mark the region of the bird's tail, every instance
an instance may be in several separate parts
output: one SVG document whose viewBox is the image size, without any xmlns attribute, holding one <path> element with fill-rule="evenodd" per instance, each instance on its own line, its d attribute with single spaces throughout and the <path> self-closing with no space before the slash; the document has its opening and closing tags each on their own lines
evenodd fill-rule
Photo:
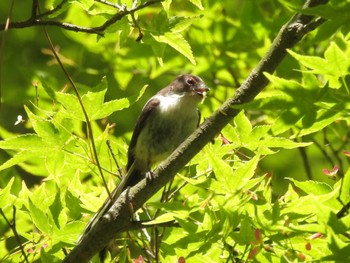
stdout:
<svg viewBox="0 0 350 263">
<path fill-rule="evenodd" d="M 123 178 L 119 184 L 113 191 L 100 208 L 91 219 L 87 225 L 84 229 L 81 236 L 80 236 L 78 240 L 78 244 L 80 243 L 82 239 L 91 229 L 104 214 L 108 211 L 118 198 L 125 189 L 134 185 L 139 182 L 142 178 L 142 173 L 136 169 L 134 168 L 134 164 L 132 164 L 126 175 Z"/>
<path fill-rule="evenodd" d="M 145 177 L 139 170 L 135 169 L 135 165 L 133 163 L 119 184 L 113 191 L 110 196 L 106 199 L 104 203 L 91 219 L 87 225 L 84 229 L 78 240 L 77 244 L 79 244 L 92 228 L 99 220 L 111 207 L 116 201 L 124 190 L 129 187 L 131 187 L 135 185 Z M 102 263 L 107 252 L 106 248 L 100 252 L 100 257 Z"/>
</svg>

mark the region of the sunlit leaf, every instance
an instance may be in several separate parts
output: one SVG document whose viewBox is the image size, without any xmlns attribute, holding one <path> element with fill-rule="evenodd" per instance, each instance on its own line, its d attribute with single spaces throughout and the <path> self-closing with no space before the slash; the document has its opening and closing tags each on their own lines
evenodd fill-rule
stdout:
<svg viewBox="0 0 350 263">
<path fill-rule="evenodd" d="M 179 33 L 166 33 L 163 35 L 152 35 L 155 40 L 159 42 L 168 44 L 180 53 L 190 60 L 191 63 L 195 65 L 196 63 L 195 59 L 193 55 L 192 50 L 190 46 L 183 36 Z"/>
<path fill-rule="evenodd" d="M 205 9 L 204 8 L 202 4 L 202 0 L 189 0 L 189 1 L 199 8 L 201 10 Z"/>
<path fill-rule="evenodd" d="M 11 189 L 13 185 L 14 179 L 14 177 L 12 177 L 8 183 L 5 188 L 1 189 L 0 190 L 0 206 L 3 210 L 4 209 L 9 206 L 13 204 L 17 197 L 11 194 Z"/>
<path fill-rule="evenodd" d="M 51 232 L 51 227 L 46 213 L 38 208 L 30 199 L 29 202 L 29 210 L 33 219 L 33 221 L 36 227 L 41 231 L 45 233 L 47 233 Z"/>
<path fill-rule="evenodd" d="M 261 156 L 257 155 L 250 160 L 236 170 L 235 169 L 233 176 L 231 181 L 230 179 L 230 186 L 228 186 L 232 189 L 238 189 L 242 188 L 247 181 L 254 176 L 257 165 Z"/>
<path fill-rule="evenodd" d="M 303 182 L 295 180 L 296 179 L 290 178 L 286 178 L 289 180 L 293 182 L 298 188 L 302 189 L 305 193 L 309 194 L 320 195 L 329 193 L 333 190 L 332 189 L 328 184 L 322 182 L 312 181 L 311 180 L 307 181 L 303 181 Z"/>
</svg>

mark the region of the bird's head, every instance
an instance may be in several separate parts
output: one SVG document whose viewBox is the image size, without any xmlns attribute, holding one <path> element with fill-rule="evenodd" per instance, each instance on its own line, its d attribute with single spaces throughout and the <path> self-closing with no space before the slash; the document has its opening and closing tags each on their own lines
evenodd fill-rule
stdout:
<svg viewBox="0 0 350 263">
<path fill-rule="evenodd" d="M 202 79 L 197 76 L 188 74 L 184 74 L 177 77 L 170 85 L 170 90 L 171 92 L 179 95 L 192 97 L 198 99 L 198 101 L 200 101 L 205 98 L 210 89 L 209 88 L 204 82 Z"/>
</svg>

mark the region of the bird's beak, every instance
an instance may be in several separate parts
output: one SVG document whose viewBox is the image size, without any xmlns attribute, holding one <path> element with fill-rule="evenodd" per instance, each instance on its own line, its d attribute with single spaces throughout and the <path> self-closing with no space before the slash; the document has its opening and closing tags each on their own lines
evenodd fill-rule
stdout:
<svg viewBox="0 0 350 263">
<path fill-rule="evenodd" d="M 206 97 L 207 93 L 208 91 L 209 93 L 210 88 L 206 85 L 203 83 L 201 83 L 201 84 L 194 88 L 194 90 L 197 94 L 202 96 L 205 97 Z"/>
</svg>

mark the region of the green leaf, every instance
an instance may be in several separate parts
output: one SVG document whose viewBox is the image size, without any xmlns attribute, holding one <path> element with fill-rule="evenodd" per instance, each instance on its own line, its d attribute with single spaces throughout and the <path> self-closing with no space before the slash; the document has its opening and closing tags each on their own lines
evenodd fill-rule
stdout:
<svg viewBox="0 0 350 263">
<path fill-rule="evenodd" d="M 330 68 L 327 68 L 336 76 L 343 77 L 349 74 L 350 59 L 348 59 L 347 55 L 334 43 L 336 42 L 331 42 L 330 46 L 328 48 L 325 52 L 325 59 L 326 59 L 328 63 Z"/>
<path fill-rule="evenodd" d="M 248 216 L 244 216 L 242 219 L 240 227 L 240 230 L 238 234 L 236 237 L 235 241 L 242 245 L 246 245 L 250 244 L 255 241 L 254 231 L 252 227 Z"/>
<path fill-rule="evenodd" d="M 128 107 L 132 104 L 136 102 L 143 94 L 147 86 L 147 85 L 141 88 L 139 94 L 131 97 L 114 100 L 104 103 L 104 98 L 107 88 L 97 92 L 89 92 L 82 96 L 83 105 L 89 117 L 90 121 L 101 119 L 107 117 L 113 113 L 113 112 L 121 110 Z M 66 111 L 66 115 L 71 118 L 80 120 L 81 121 L 85 121 L 85 117 L 78 101 L 75 95 L 64 93 L 57 92 L 56 95 L 57 99 L 64 107 Z"/>
<path fill-rule="evenodd" d="M 149 85 L 145 85 L 140 89 L 139 94 L 130 97 L 117 100 L 113 100 L 103 104 L 103 106 L 99 108 L 97 112 L 96 113 L 92 115 L 92 120 L 96 119 L 100 119 L 106 117 L 110 115 L 116 111 L 119 111 L 123 109 L 128 107 L 136 102 L 141 98 L 145 91 L 148 86 Z"/>
<path fill-rule="evenodd" d="M 193 65 L 197 64 L 193 55 L 191 47 L 185 38 L 180 34 L 184 31 L 190 27 L 192 23 L 201 18 L 201 16 L 197 16 L 183 17 L 175 16 L 168 19 L 168 12 L 160 11 L 154 18 L 152 22 L 152 27 L 148 29 L 150 34 L 146 34 L 144 38 L 145 43 L 149 44 L 152 48 L 154 53 L 157 57 L 160 65 L 163 65 L 163 60 L 162 60 L 165 49 L 165 44 L 169 45 L 176 50 L 181 54 L 187 58 Z M 152 37 L 154 41 L 148 37 L 148 35 Z"/>
<path fill-rule="evenodd" d="M 58 242 L 62 242 L 70 244 L 75 245 L 77 240 L 83 229 L 86 224 L 82 222 L 78 221 L 68 222 L 62 229 L 56 229 L 54 230 L 54 234 L 52 236 L 53 242 L 58 243 Z"/>
<path fill-rule="evenodd" d="M 320 258 L 321 261 L 326 262 L 349 262 L 350 260 L 350 253 L 349 244 L 343 241 L 340 236 L 333 233 L 329 233 L 328 242 L 328 247 L 331 251 L 331 254 L 324 257 Z"/>
<path fill-rule="evenodd" d="M 222 135 L 231 142 L 232 146 L 233 147 L 237 147 L 241 145 L 240 139 L 238 133 L 237 135 L 237 131 L 230 123 L 224 127 L 222 131 Z"/>
<path fill-rule="evenodd" d="M 50 155 L 46 157 L 45 162 L 46 168 L 50 175 L 53 175 L 56 179 L 62 173 L 65 163 L 65 153 L 61 150 L 59 151 L 51 151 Z"/>
<path fill-rule="evenodd" d="M 49 85 L 45 79 L 41 77 L 40 80 L 41 83 L 44 90 L 49 97 L 53 100 L 55 100 L 55 91 L 50 84 Z"/>
<path fill-rule="evenodd" d="M 41 232 L 46 233 L 50 233 L 51 231 L 51 227 L 49 223 L 48 217 L 46 213 L 38 208 L 31 200 L 30 198 L 29 200 L 29 209 L 31 217 L 32 218 L 35 225 Z"/>
<path fill-rule="evenodd" d="M 37 159 L 44 156 L 44 152 L 40 151 L 22 151 L 16 154 L 11 158 L 7 161 L 0 165 L 0 171 L 11 167 L 25 162 L 26 161 L 33 158 L 37 158 Z"/>
<path fill-rule="evenodd" d="M 212 167 L 215 174 L 215 176 L 220 183 L 221 187 L 225 189 L 224 191 L 232 191 L 237 190 L 232 185 L 232 179 L 234 175 L 233 170 L 233 168 L 223 160 L 216 155 L 215 152 L 212 151 L 207 148 L 205 148 L 207 153 L 208 159 Z"/>
<path fill-rule="evenodd" d="M 46 146 L 40 137 L 35 134 L 24 134 L 26 135 L 21 135 L 1 141 L 0 142 L 0 148 L 10 150 L 8 149 L 15 150 L 31 150 L 31 151 L 35 150 L 39 150 L 46 149 Z"/>
<path fill-rule="evenodd" d="M 170 6 L 172 2 L 172 0 L 165 0 L 161 2 L 161 3 L 163 7 L 163 8 L 167 14 L 168 16 L 169 14 Z"/>
<path fill-rule="evenodd" d="M 55 197 L 54 201 L 49 207 L 50 211 L 52 215 L 53 220 L 55 223 L 57 228 L 59 228 L 64 225 L 59 223 L 59 216 L 63 208 L 63 206 L 60 197 L 60 191 L 57 191 Z"/>
<path fill-rule="evenodd" d="M 278 148 L 291 149 L 308 146 L 312 144 L 312 142 L 297 142 L 290 140 L 286 138 L 280 137 L 268 137 L 260 142 L 261 145 L 264 146 L 271 148 Z"/>
<path fill-rule="evenodd" d="M 249 140 L 249 134 L 250 134 L 252 130 L 252 126 L 248 118 L 245 116 L 244 111 L 241 111 L 234 119 L 234 121 L 238 136 L 239 136 L 242 143 L 250 141 Z"/>
<path fill-rule="evenodd" d="M 80 217 L 82 212 L 86 212 L 84 211 L 86 210 L 81 207 L 82 201 L 77 197 L 73 195 L 70 191 L 66 191 L 65 199 L 66 207 L 69 211 L 69 216 L 73 218 L 77 218 Z"/>
<path fill-rule="evenodd" d="M 66 119 L 58 120 L 57 127 L 54 122 L 56 116 L 52 118 L 52 120 L 40 117 L 32 113 L 30 109 L 25 106 L 25 109 L 32 125 L 37 135 L 41 137 L 45 143 L 45 145 L 52 145 L 63 144 L 70 138 L 73 125 L 70 120 Z"/>
<path fill-rule="evenodd" d="M 328 111 L 323 110 L 319 113 L 326 113 L 324 114 L 328 116 L 327 117 L 321 120 L 316 120 L 311 126 L 307 128 L 301 129 L 299 133 L 295 134 L 292 136 L 293 138 L 298 137 L 304 136 L 309 134 L 317 132 L 322 130 L 326 127 L 330 125 L 339 119 L 342 119 L 342 113 L 334 114 Z"/>
<path fill-rule="evenodd" d="M 62 262 L 62 258 L 59 257 L 49 252 L 45 252 L 47 251 L 45 249 L 41 249 L 40 252 L 40 262 L 43 263 L 57 263 Z"/>
<path fill-rule="evenodd" d="M 180 33 L 185 30 L 189 28 L 193 23 L 201 18 L 201 16 L 191 16 L 189 17 L 171 17 L 169 20 L 170 31 L 173 33 Z"/>
<path fill-rule="evenodd" d="M 338 78 L 344 77 L 349 74 L 348 70 L 350 65 L 350 59 L 348 59 L 345 53 L 332 41 L 330 45 L 324 55 L 325 59 L 313 56 L 306 56 L 300 55 L 290 50 L 289 49 L 289 53 L 301 63 L 301 64 L 310 69 L 310 73 L 324 75 L 329 82 L 329 86 L 333 88 L 340 88 L 341 84 Z"/>
<path fill-rule="evenodd" d="M 236 170 L 235 170 L 231 181 L 230 182 L 230 188 L 232 189 L 236 189 L 236 190 L 240 189 L 254 176 L 256 168 L 260 158 L 260 155 L 256 155 L 249 161 L 245 163 L 240 167 Z"/>
<path fill-rule="evenodd" d="M 271 128 L 271 126 L 269 125 L 263 125 L 259 126 L 255 126 L 252 130 L 249 135 L 250 140 L 253 141 L 258 141 L 262 138 L 265 137 Z"/>
<path fill-rule="evenodd" d="M 56 92 L 56 98 L 58 102 L 62 104 L 66 111 L 66 115 L 67 117 L 77 119 L 83 121 L 85 120 L 82 109 L 81 108 L 79 102 L 78 104 L 78 100 L 75 95 L 66 93 L 58 92 Z"/>
<path fill-rule="evenodd" d="M 126 90 L 130 82 L 134 76 L 133 72 L 132 72 L 129 70 L 121 71 L 123 70 L 119 70 L 114 72 L 114 76 L 118 82 L 119 85 L 121 90 Z"/>
<path fill-rule="evenodd" d="M 5 188 L 1 189 L 0 190 L 0 206 L 3 210 L 4 209 L 8 206 L 9 206 L 13 205 L 17 197 L 11 194 L 11 189 L 14 181 L 14 177 L 13 176 L 7 184 Z"/>
<path fill-rule="evenodd" d="M 302 181 L 298 181 L 292 178 L 285 178 L 287 179 L 295 184 L 295 185 L 306 193 L 309 194 L 318 195 L 322 195 L 330 193 L 332 191 L 332 187 L 326 183 L 323 182 L 313 181 L 310 180 L 301 182 Z"/>
<path fill-rule="evenodd" d="M 327 66 L 327 61 L 324 59 L 319 57 L 313 56 L 306 56 L 300 55 L 290 50 L 288 50 L 289 54 L 293 56 L 296 59 L 303 65 L 308 68 L 312 69 L 312 71 L 311 72 L 315 74 L 321 74 L 330 73 L 330 70 L 329 72 Z"/>
<path fill-rule="evenodd" d="M 83 9 L 86 11 L 89 11 L 93 4 L 94 4 L 94 0 L 71 0 L 72 3 L 76 3 L 77 4 Z"/>
<path fill-rule="evenodd" d="M 201 10 L 204 10 L 204 8 L 202 4 L 202 0 L 189 0 L 190 2 L 196 6 Z"/>
<path fill-rule="evenodd" d="M 179 33 L 172 33 L 168 32 L 163 35 L 156 35 L 152 34 L 152 37 L 157 41 L 161 43 L 165 43 L 171 46 L 172 47 L 187 58 L 192 64 L 196 65 L 196 62 L 194 57 L 190 46 L 183 36 Z"/>
<path fill-rule="evenodd" d="M 154 40 L 152 41 L 150 41 L 151 46 L 154 53 L 157 58 L 159 64 L 162 68 L 164 65 L 163 58 L 165 50 L 167 45 L 165 43 L 161 43 Z"/>
<path fill-rule="evenodd" d="M 69 219 L 67 214 L 66 210 L 62 209 L 59 214 L 58 217 L 58 224 L 57 226 L 61 228 L 61 229 L 65 227 L 66 226 Z"/>
<path fill-rule="evenodd" d="M 190 184 L 195 185 L 201 184 L 205 182 L 208 179 L 204 177 L 196 178 L 197 179 L 190 178 L 186 176 L 184 176 L 180 174 L 176 175 L 178 176 L 183 180 Z"/>
<path fill-rule="evenodd" d="M 170 222 L 175 220 L 175 215 L 172 213 L 165 213 L 167 214 L 163 214 L 157 217 L 153 220 L 146 222 L 143 223 L 143 225 L 151 225 L 165 223 Z"/>
</svg>

